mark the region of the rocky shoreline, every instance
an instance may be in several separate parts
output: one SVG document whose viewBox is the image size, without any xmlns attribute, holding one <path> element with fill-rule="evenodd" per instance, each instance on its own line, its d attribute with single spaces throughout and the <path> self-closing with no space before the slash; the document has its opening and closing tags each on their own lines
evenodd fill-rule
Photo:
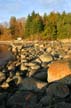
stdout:
<svg viewBox="0 0 71 108">
<path fill-rule="evenodd" d="M 65 108 L 71 108 L 71 43 L 67 42 L 65 43 L 57 41 L 53 41 L 55 42 L 45 42 L 41 43 L 37 42 L 35 44 L 31 43 L 23 44 L 24 45 L 20 49 L 14 48 L 16 49 L 10 48 L 9 47 L 9 51 L 11 51 L 14 57 L 14 59 L 8 60 L 7 61 L 3 66 L 0 66 L 0 108 Z"/>
</svg>

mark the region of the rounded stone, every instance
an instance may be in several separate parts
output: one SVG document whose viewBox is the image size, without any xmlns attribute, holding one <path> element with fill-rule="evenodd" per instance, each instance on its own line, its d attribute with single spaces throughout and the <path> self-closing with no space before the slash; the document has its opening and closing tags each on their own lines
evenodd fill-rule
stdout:
<svg viewBox="0 0 71 108">
<path fill-rule="evenodd" d="M 48 77 L 47 79 L 49 83 L 50 82 L 61 80 L 69 75 L 71 75 L 71 70 L 70 66 L 71 64 L 69 60 L 58 60 L 60 61 L 55 61 L 52 63 L 50 65 L 48 69 L 48 75 L 47 73 Z"/>
<path fill-rule="evenodd" d="M 53 57 L 47 54 L 44 54 L 38 57 L 40 58 L 42 62 L 47 62 L 47 63 L 53 60 L 52 58 Z"/>
<path fill-rule="evenodd" d="M 48 88 L 46 90 L 47 94 L 51 96 L 59 97 L 60 98 L 64 98 L 69 95 L 69 87 L 68 89 L 67 85 L 60 83 L 54 83 L 50 84 Z"/>
</svg>

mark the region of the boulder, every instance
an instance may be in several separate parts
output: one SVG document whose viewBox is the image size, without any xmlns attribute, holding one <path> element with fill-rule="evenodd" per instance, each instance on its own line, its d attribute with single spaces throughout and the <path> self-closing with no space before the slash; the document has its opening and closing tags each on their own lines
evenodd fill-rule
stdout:
<svg viewBox="0 0 71 108">
<path fill-rule="evenodd" d="M 46 83 L 47 79 L 47 68 L 40 68 L 36 70 L 36 72 L 31 76 L 34 78 L 41 81 L 45 81 Z"/>
<path fill-rule="evenodd" d="M 6 78 L 4 73 L 2 72 L 0 72 L 0 81 L 1 83 L 4 79 L 5 81 L 5 77 Z"/>
<path fill-rule="evenodd" d="M 41 98 L 39 103 L 43 105 L 41 106 L 47 106 L 52 103 L 52 97 L 49 95 L 45 95 L 47 96 L 44 96 Z"/>
<path fill-rule="evenodd" d="M 32 78 L 25 78 L 20 85 L 19 90 L 28 90 L 32 91 L 37 90 L 37 88 L 35 80 Z"/>
<path fill-rule="evenodd" d="M 57 103 L 55 106 L 55 108 L 71 108 L 71 104 L 70 103 L 60 102 L 61 103 Z"/>
<path fill-rule="evenodd" d="M 36 70 L 40 68 L 40 66 L 38 64 L 34 63 L 30 62 L 32 63 L 28 63 L 28 65 L 30 68 L 29 77 L 33 75 L 36 71 Z"/>
<path fill-rule="evenodd" d="M 61 60 L 59 61 L 54 61 L 54 62 L 50 64 L 50 66 L 48 70 L 48 79 L 47 77 L 48 82 L 52 82 L 58 80 L 59 80 L 69 75 L 71 75 L 71 60 Z"/>
<path fill-rule="evenodd" d="M 53 59 L 51 55 L 47 54 L 41 54 L 43 55 L 39 56 L 40 60 L 43 62 L 47 63 L 52 61 Z"/>
<path fill-rule="evenodd" d="M 38 80 L 34 80 L 36 79 L 29 77 L 31 78 L 25 78 L 20 85 L 19 89 L 22 90 L 27 90 L 36 91 L 40 91 L 38 90 L 42 88 L 46 85 L 48 84 L 46 83 Z"/>
<path fill-rule="evenodd" d="M 47 49 L 47 52 L 50 53 L 52 51 L 52 47 L 49 46 Z"/>
<path fill-rule="evenodd" d="M 69 94 L 69 89 L 67 85 L 66 84 L 58 83 L 60 82 L 56 82 L 51 84 L 50 84 L 46 90 L 47 95 L 50 95 L 50 97 L 55 97 L 64 98 L 68 96 Z"/>
<path fill-rule="evenodd" d="M 6 103 L 5 102 L 7 97 L 7 93 L 5 91 L 4 93 L 0 93 L 0 108 L 6 108 Z"/>
</svg>

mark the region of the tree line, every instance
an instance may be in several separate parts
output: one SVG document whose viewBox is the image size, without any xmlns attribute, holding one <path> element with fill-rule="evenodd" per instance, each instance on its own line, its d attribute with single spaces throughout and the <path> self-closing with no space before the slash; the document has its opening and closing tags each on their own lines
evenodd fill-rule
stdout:
<svg viewBox="0 0 71 108">
<path fill-rule="evenodd" d="M 59 13 L 51 12 L 48 16 L 45 12 L 43 16 L 42 17 L 39 13 L 35 13 L 35 11 L 32 12 L 32 13 L 28 15 L 26 19 L 22 21 L 21 20 L 17 20 L 15 16 L 11 17 L 9 22 L 9 26 L 7 27 L 1 24 L 0 25 L 0 40 L 15 39 L 19 38 L 17 37 L 22 37 L 24 39 L 35 40 L 39 39 L 37 40 L 53 40 L 62 39 L 69 38 L 67 39 L 71 38 L 71 13 L 65 13 L 65 10 L 63 13 Z"/>
</svg>

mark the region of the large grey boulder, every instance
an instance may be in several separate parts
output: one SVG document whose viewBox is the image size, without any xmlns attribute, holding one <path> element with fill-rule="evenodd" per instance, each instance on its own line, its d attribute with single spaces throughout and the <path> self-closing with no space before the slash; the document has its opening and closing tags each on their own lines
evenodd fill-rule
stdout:
<svg viewBox="0 0 71 108">
<path fill-rule="evenodd" d="M 43 105 L 42 106 L 46 106 L 46 108 L 52 108 L 50 107 L 56 108 L 60 108 L 62 107 L 57 107 L 58 105 L 58 103 L 63 102 L 64 102 L 66 97 L 69 96 L 69 87 L 68 89 L 67 85 L 60 83 L 56 82 L 51 84 L 47 87 L 46 87 L 45 91 L 45 95 L 41 98 L 39 104 Z M 41 107 L 43 108 L 45 107 Z M 64 108 L 63 106 L 62 108 Z"/>
<path fill-rule="evenodd" d="M 69 94 L 69 87 L 68 89 L 67 85 L 60 83 L 56 82 L 58 83 L 54 83 L 50 84 L 46 90 L 46 93 L 52 97 L 54 96 L 55 97 L 64 98 L 68 96 Z"/>
<path fill-rule="evenodd" d="M 6 102 L 5 102 L 7 97 L 7 93 L 5 91 L 4 93 L 0 93 L 0 108 L 6 108 Z"/>
<path fill-rule="evenodd" d="M 44 96 L 41 98 L 39 103 L 43 105 L 41 106 L 47 106 L 51 104 L 52 102 L 52 97 L 49 95 L 45 95 L 47 96 Z"/>
<path fill-rule="evenodd" d="M 47 79 L 47 68 L 43 68 L 45 67 L 42 68 L 42 67 L 38 69 L 36 71 L 32 76 L 34 78 L 41 81 L 45 81 L 46 83 Z"/>
<path fill-rule="evenodd" d="M 19 90 L 37 90 L 36 84 L 34 79 L 32 78 L 25 78 L 20 85 Z"/>
<path fill-rule="evenodd" d="M 20 85 L 19 90 L 28 90 L 37 92 L 38 91 L 42 88 L 48 84 L 46 83 L 38 80 L 34 80 L 36 79 L 29 77 L 31 78 L 25 78 Z"/>
<path fill-rule="evenodd" d="M 53 107 L 58 108 L 71 108 L 71 103 L 59 102 L 61 103 L 58 103 Z"/>
</svg>

